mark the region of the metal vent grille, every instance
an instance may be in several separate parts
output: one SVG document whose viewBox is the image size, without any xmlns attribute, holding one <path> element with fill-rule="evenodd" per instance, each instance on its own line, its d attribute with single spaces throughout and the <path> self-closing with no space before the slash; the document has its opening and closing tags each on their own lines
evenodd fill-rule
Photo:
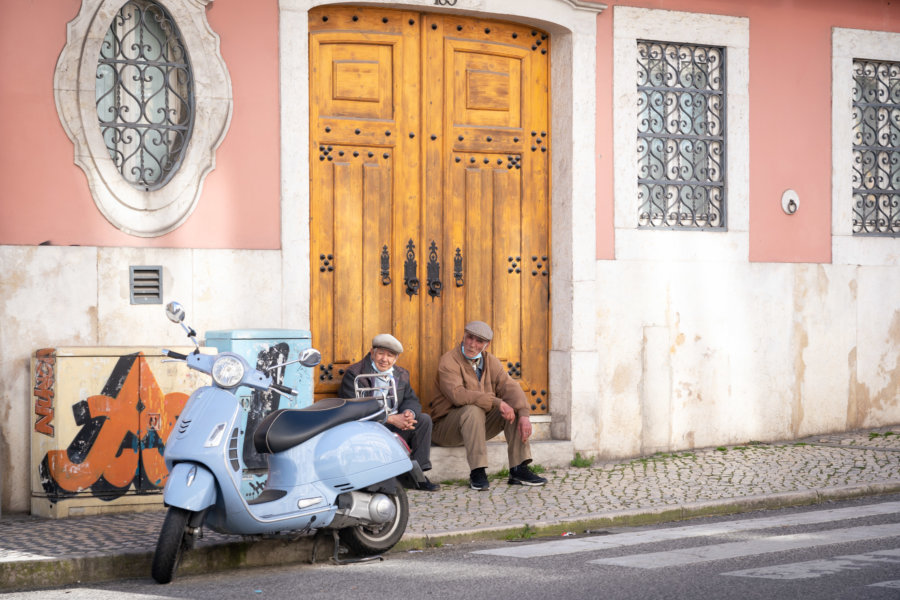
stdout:
<svg viewBox="0 0 900 600">
<path fill-rule="evenodd" d="M 131 304 L 162 304 L 163 291 L 162 286 L 162 266 L 130 266 L 130 292 Z"/>
</svg>

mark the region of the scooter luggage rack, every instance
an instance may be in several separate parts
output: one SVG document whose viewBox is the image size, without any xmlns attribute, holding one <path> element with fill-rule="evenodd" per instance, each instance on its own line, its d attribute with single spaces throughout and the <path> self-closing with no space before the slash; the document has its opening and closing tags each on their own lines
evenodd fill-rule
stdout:
<svg viewBox="0 0 900 600">
<path fill-rule="evenodd" d="M 397 406 L 398 402 L 397 398 L 396 383 L 393 373 L 380 374 L 372 373 L 370 374 L 361 374 L 355 377 L 354 382 L 354 390 L 356 398 L 373 397 L 379 398 L 382 402 L 385 418 L 397 412 Z M 376 386 L 362 387 L 361 379 L 381 379 L 387 382 L 390 387 L 380 387 Z M 370 420 L 376 417 L 379 413 L 361 420 Z"/>
</svg>

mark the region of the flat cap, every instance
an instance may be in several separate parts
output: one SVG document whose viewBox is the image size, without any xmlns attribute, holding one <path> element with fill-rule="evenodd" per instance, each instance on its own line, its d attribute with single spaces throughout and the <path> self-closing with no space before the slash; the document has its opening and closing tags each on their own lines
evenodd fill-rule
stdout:
<svg viewBox="0 0 900 600">
<path fill-rule="evenodd" d="M 390 334 L 383 333 L 375 336 L 372 341 L 372 348 L 382 348 L 398 354 L 403 353 L 403 347 L 400 341 Z"/>
<path fill-rule="evenodd" d="M 482 321 L 470 321 L 465 327 L 465 331 L 486 341 L 491 341 L 493 336 L 493 332 L 489 325 Z"/>
</svg>

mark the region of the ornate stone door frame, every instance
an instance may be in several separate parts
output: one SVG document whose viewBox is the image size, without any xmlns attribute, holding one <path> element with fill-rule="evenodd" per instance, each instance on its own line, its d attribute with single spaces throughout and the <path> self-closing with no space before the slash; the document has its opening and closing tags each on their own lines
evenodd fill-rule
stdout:
<svg viewBox="0 0 900 600">
<path fill-rule="evenodd" d="M 554 45 L 551 70 L 552 153 L 551 228 L 553 262 L 551 272 L 551 341 L 550 364 L 551 431 L 555 439 L 572 439 L 579 446 L 589 446 L 596 431 L 598 365 L 595 324 L 596 227 L 583 225 L 595 223 L 595 139 L 597 14 L 606 6 L 574 0 L 458 0 L 454 6 L 369 0 L 366 4 L 452 12 L 534 24 L 552 33 Z M 309 82 L 308 11 L 315 6 L 333 3 L 319 0 L 280 0 L 279 42 L 280 46 L 282 238 L 283 323 L 303 328 L 309 325 L 310 239 L 307 224 L 309 220 Z M 570 416 L 576 412 L 581 416 L 575 421 Z"/>
</svg>

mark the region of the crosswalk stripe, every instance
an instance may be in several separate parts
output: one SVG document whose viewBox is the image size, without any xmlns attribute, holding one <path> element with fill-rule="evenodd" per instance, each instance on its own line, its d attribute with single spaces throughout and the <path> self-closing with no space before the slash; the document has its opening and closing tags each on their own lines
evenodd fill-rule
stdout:
<svg viewBox="0 0 900 600">
<path fill-rule="evenodd" d="M 900 536 L 900 523 L 894 523 L 871 526 L 866 526 L 770 537 L 745 541 L 711 545 L 609 558 L 587 561 L 591 564 L 623 566 L 646 569 L 679 566 L 712 561 L 841 543 Z"/>
<path fill-rule="evenodd" d="M 722 573 L 722 575 L 783 580 L 810 579 L 840 573 L 845 571 L 858 570 L 873 566 L 900 563 L 900 548 L 869 552 L 864 554 L 838 556 L 816 560 L 762 567 Z"/>
<path fill-rule="evenodd" d="M 638 531 L 634 532 L 584 538 L 575 538 L 529 544 L 519 544 L 492 549 L 475 551 L 474 553 L 519 558 L 530 558 L 599 550 L 679 539 L 720 535 L 768 528 L 801 525 L 820 524 L 847 519 L 892 514 L 900 512 L 900 502 L 889 502 L 848 508 L 821 510 L 770 517 L 729 521 L 709 524 Z"/>
</svg>

